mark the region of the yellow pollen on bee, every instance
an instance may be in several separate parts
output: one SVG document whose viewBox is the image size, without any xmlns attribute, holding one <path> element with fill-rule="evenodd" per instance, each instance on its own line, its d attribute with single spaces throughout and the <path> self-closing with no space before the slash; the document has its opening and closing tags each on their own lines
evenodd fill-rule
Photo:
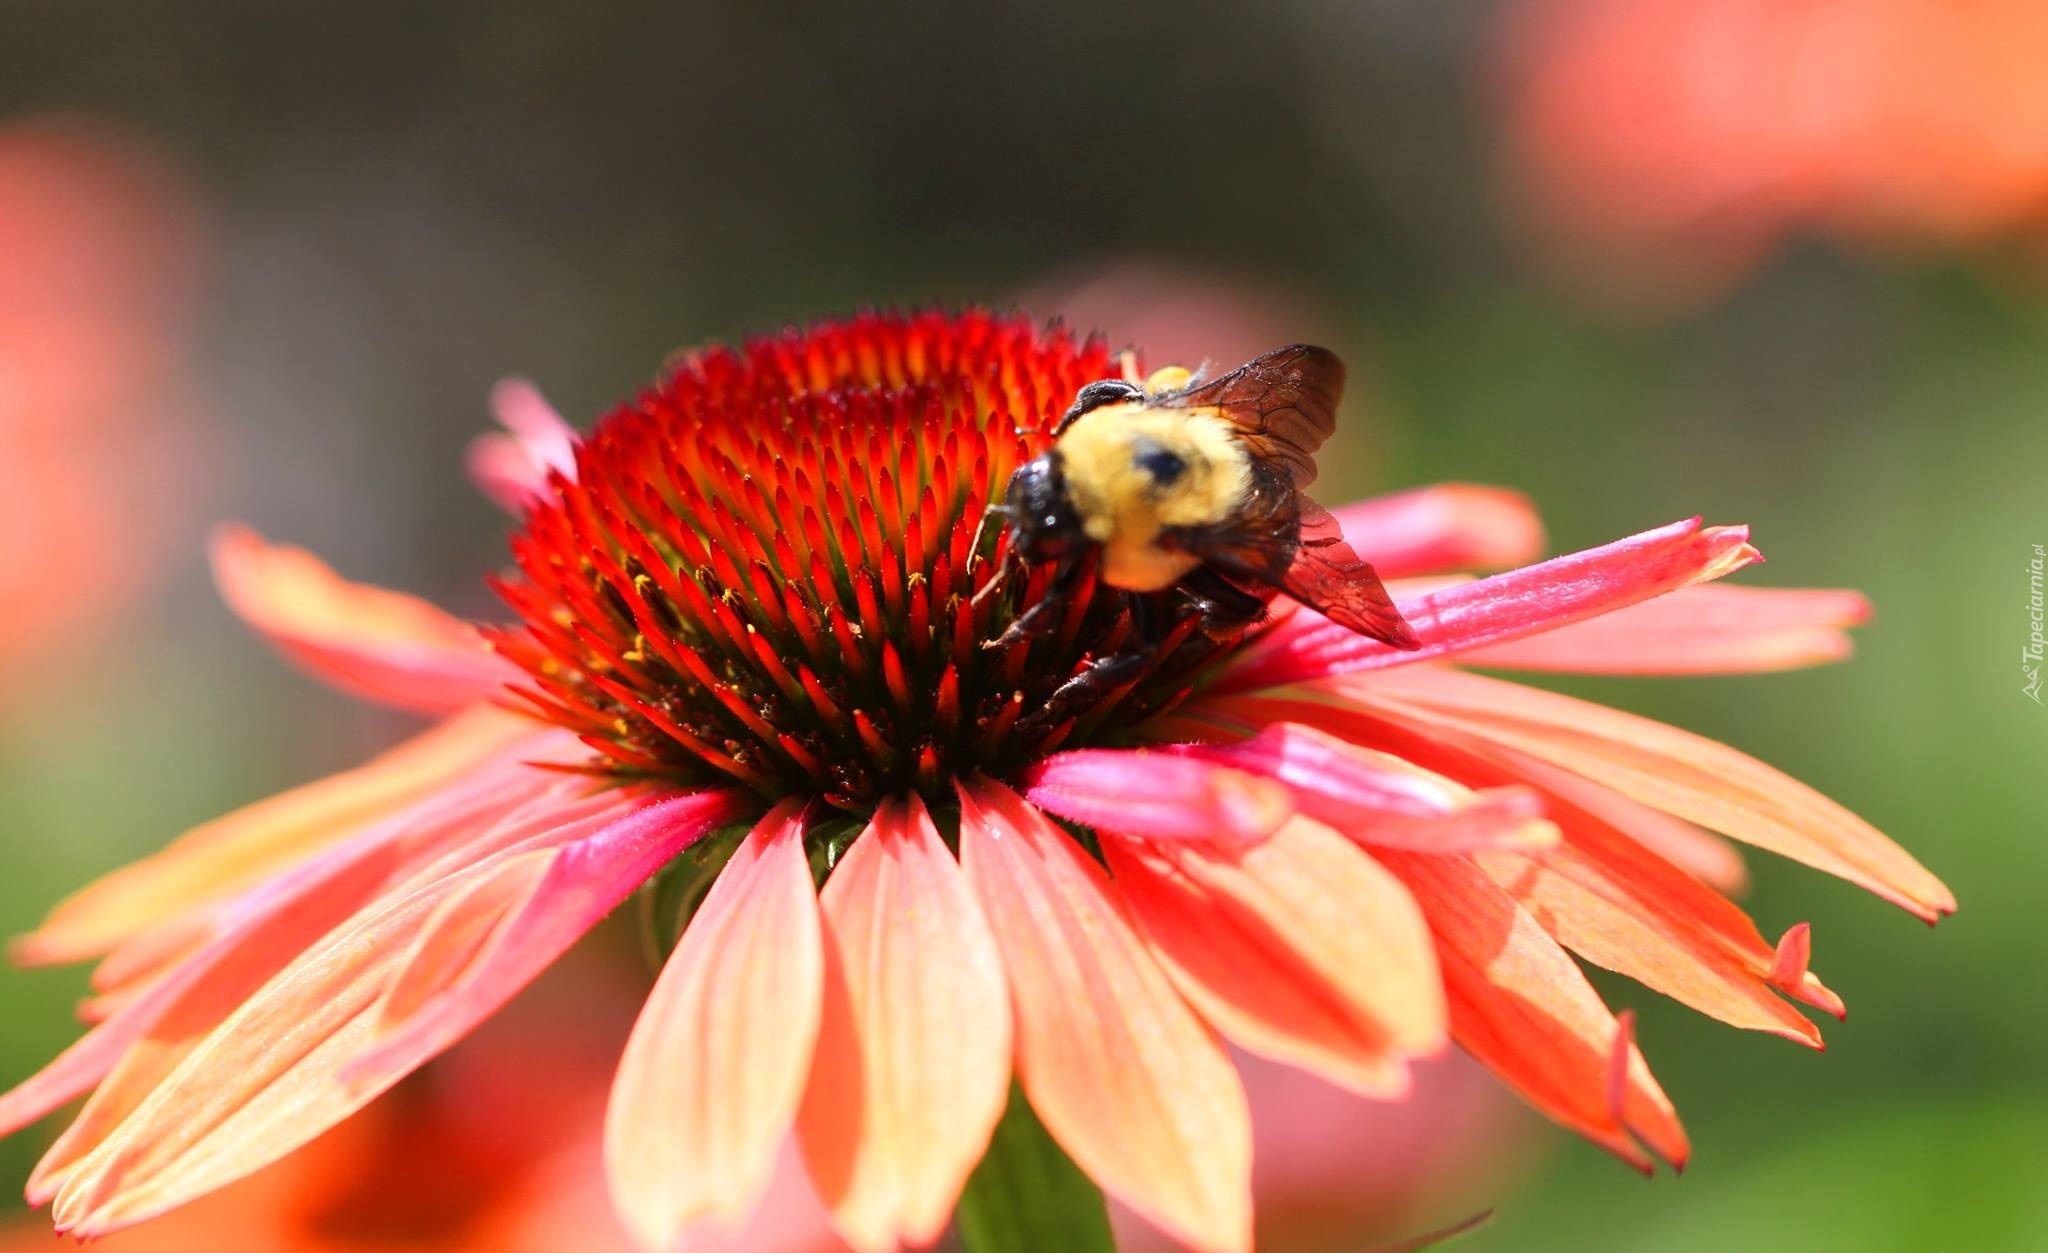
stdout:
<svg viewBox="0 0 2048 1253">
<path fill-rule="evenodd" d="M 1192 379 L 1192 373 L 1189 369 L 1179 366 L 1167 366 L 1157 370 L 1147 377 L 1143 384 L 1145 391 L 1156 396 L 1168 392 L 1178 391 L 1186 387 Z"/>
</svg>

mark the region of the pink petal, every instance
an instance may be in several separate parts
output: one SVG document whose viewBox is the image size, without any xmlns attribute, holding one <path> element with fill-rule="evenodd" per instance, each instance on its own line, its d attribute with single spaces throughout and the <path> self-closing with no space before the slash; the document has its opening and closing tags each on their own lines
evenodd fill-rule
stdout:
<svg viewBox="0 0 2048 1253">
<path fill-rule="evenodd" d="M 769 1179 L 778 1146 L 793 1124 L 812 1064 L 821 1013 L 823 977 L 819 913 L 804 845 L 803 805 L 790 800 L 761 820 L 720 874 L 666 965 L 627 1043 L 606 1120 L 606 1166 L 616 1206 L 630 1231 L 649 1249 L 667 1249 L 686 1227 L 703 1218 L 728 1223 L 744 1217 Z"/>
<path fill-rule="evenodd" d="M 1382 673 L 1368 682 L 1336 681 L 1343 694 L 1370 708 L 1383 709 L 1417 725 L 1472 735 L 1575 773 L 1653 807 L 1799 861 L 1863 887 L 1931 922 L 1955 910 L 1954 898 L 1947 888 L 1905 851 L 1834 801 L 1728 746 L 1638 716 L 1508 682 L 1434 667 Z"/>
<path fill-rule="evenodd" d="M 59 904 L 35 932 L 15 943 L 11 956 L 27 964 L 71 962 L 103 953 L 191 909 L 227 898 L 276 874 L 371 823 L 436 794 L 453 779 L 518 749 L 540 730 L 532 721 L 490 709 L 468 711 L 361 766 L 257 803 L 191 830 L 154 855 L 108 875 Z"/>
<path fill-rule="evenodd" d="M 420 882 L 420 867 L 455 846 L 443 874 L 453 874 L 528 836 L 563 833 L 562 824 L 624 807 L 623 794 L 578 799 L 573 793 L 589 784 L 551 778 L 526 767 L 508 776 L 493 763 L 431 798 L 353 834 L 330 850 L 222 904 L 195 911 L 201 942 L 177 964 L 123 992 L 130 1002 L 119 1017 L 60 1059 L 69 1071 L 64 1086 L 88 1080 L 82 1064 L 91 1057 L 94 1068 L 119 1057 L 83 1111 L 45 1156 L 31 1180 L 31 1193 L 41 1204 L 83 1155 L 95 1148 L 257 988 L 360 906 L 403 894 L 403 884 Z M 165 925 L 182 931 L 182 919 Z"/>
<path fill-rule="evenodd" d="M 1420 650 L 1402 651 L 1359 635 L 1304 609 L 1242 651 L 1222 676 L 1214 691 L 1243 691 L 1454 656 L 1609 613 L 1686 585 L 1720 578 L 1760 558 L 1743 527 L 1701 528 L 1697 517 L 1585 551 L 1399 602 L 1398 608 L 1423 642 Z"/>
<path fill-rule="evenodd" d="M 528 506 L 548 492 L 548 475 L 556 472 L 572 483 L 576 478 L 576 447 L 579 436 L 529 381 L 518 378 L 506 378 L 494 387 L 490 398 L 493 414 L 508 434 L 487 433 L 472 440 L 467 456 L 470 476 L 486 496 L 514 515 L 523 514 Z"/>
<path fill-rule="evenodd" d="M 1298 811 L 1361 843 L 1447 853 L 1496 846 L 1529 847 L 1556 842 L 1557 831 L 1542 821 L 1541 802 L 1528 789 L 1508 787 L 1480 793 L 1391 754 L 1366 749 L 1299 723 L 1274 723 L 1250 739 L 1235 742 L 1173 745 L 1164 750 L 1275 780 L 1288 788 Z"/>
<path fill-rule="evenodd" d="M 1256 841 L 1279 827 L 1294 812 L 1288 791 L 1272 781 L 1191 757 L 1156 750 L 1087 749 L 1055 754 L 1039 762 L 1026 773 L 1027 796 L 1041 808 L 1074 822 L 1124 835 L 1158 839 L 1217 838 L 1240 842 Z"/>
<path fill-rule="evenodd" d="M 1846 658 L 1853 648 L 1845 629 L 1868 620 L 1869 603 L 1857 592 L 1712 585 L 1681 588 L 1664 596 L 1553 631 L 1466 653 L 1458 660 L 1467 665 L 1561 672 L 1676 675 L 1768 671 L 1807 666 Z"/>
<path fill-rule="evenodd" d="M 1147 949 L 1103 869 L 1029 803 L 998 783 L 982 780 L 961 785 L 961 863 L 996 937 L 1010 981 L 1016 1024 L 1017 1069 L 1025 1094 L 1053 1137 L 1096 1182 L 1150 1221 L 1200 1250 L 1247 1250 L 1250 1245 L 1250 1127 L 1243 1090 L 1220 1044 L 1178 995 Z"/>
<path fill-rule="evenodd" d="M 231 609 L 295 662 L 343 691 L 374 702 L 427 713 L 451 712 L 498 695 L 519 672 L 487 649 L 476 629 L 418 598 L 341 579 L 330 568 L 305 550 L 269 545 L 246 527 L 226 526 L 215 531 L 211 552 L 216 580 Z"/>
<path fill-rule="evenodd" d="M 386 884 L 396 860 L 395 850 L 387 845 L 358 850 L 351 847 L 315 860 L 277 885 L 260 908 L 252 909 L 111 1015 L 36 1074 L 0 1098 L 0 1135 L 10 1134 L 92 1088 L 153 1028 L 172 1039 L 209 1031 L 297 954 L 355 912 Z M 101 1122 L 102 1110 L 94 1109 L 80 1120 L 89 1128 Z M 67 1132 L 67 1139 L 92 1132 Z"/>
<path fill-rule="evenodd" d="M 1663 1158 L 1681 1169 L 1690 1151 L 1672 1107 L 1621 1023 L 1611 1015 L 1571 959 L 1530 915 L 1465 859 L 1388 851 L 1381 860 L 1413 891 L 1436 937 L 1449 1003 L 1453 1037 L 1538 1109 L 1648 1173 L 1654 1163 L 1634 1141 L 1638 1135 Z"/>
<path fill-rule="evenodd" d="M 1296 818 L 1257 846 L 1232 848 L 1201 841 L 1103 841 L 1113 881 L 1148 939 L 1193 1006 L 1228 1038 L 1253 1053 L 1296 1065 L 1363 1094 L 1399 1098 L 1409 1089 L 1408 1057 L 1436 1053 L 1446 1042 L 1444 997 L 1428 927 L 1404 887 L 1355 845 L 1309 818 Z"/>
<path fill-rule="evenodd" d="M 556 845 L 536 840 L 372 908 L 300 956 L 218 1026 L 98 1145 L 65 1174 L 53 1208 L 59 1228 L 82 1237 L 100 1236 L 176 1206 L 275 1160 L 339 1121 L 418 1066 L 506 999 L 681 847 L 736 810 L 732 798 L 714 793 L 655 803 L 586 835 L 588 820 L 567 825 Z M 464 970 L 463 981 L 424 1001 L 404 1033 L 393 1038 L 382 1004 L 433 924 L 448 920 L 448 903 L 465 899 L 520 908 L 496 930 L 487 958 Z M 529 889 L 497 894 L 491 885 L 508 881 Z"/>
<path fill-rule="evenodd" d="M 429 891 L 487 861 L 506 862 L 506 869 L 449 892 L 422 926 L 397 973 L 389 980 L 376 1008 L 378 1043 L 352 1062 L 342 1076 L 349 1084 L 382 1088 L 453 1044 L 543 971 L 620 901 L 684 848 L 743 813 L 747 804 L 736 792 L 708 791 L 650 800 L 614 790 L 589 797 L 533 807 L 436 858 L 415 858 L 401 890 Z M 529 869 L 517 872 L 508 863 L 523 858 Z"/>
<path fill-rule="evenodd" d="M 797 1126 L 810 1174 L 842 1235 L 858 1250 L 895 1250 L 901 1242 L 923 1247 L 941 1236 L 967 1177 L 979 1162 L 1008 1097 L 1011 1071 L 1010 999 L 994 938 L 952 855 L 916 795 L 903 802 L 885 802 L 833 871 L 820 897 L 826 952 L 825 1006 L 816 1059 Z"/>
<path fill-rule="evenodd" d="M 1366 500 L 1333 511 L 1346 540 L 1385 579 L 1459 571 L 1508 568 L 1536 560 L 1545 548 L 1544 528 L 1534 507 L 1524 494 L 1503 488 L 1455 483 L 1430 486 Z"/>
</svg>

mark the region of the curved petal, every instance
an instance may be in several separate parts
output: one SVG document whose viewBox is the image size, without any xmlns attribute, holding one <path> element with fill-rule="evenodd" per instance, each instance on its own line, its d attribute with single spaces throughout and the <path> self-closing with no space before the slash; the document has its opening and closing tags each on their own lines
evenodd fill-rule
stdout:
<svg viewBox="0 0 2048 1253">
<path fill-rule="evenodd" d="M 280 872 L 364 826 L 434 794 L 448 782 L 487 761 L 509 755 L 542 730 L 530 720 L 491 709 L 475 709 L 459 715 L 359 767 L 272 797 L 190 830 L 159 852 L 106 876 L 58 904 L 35 932 L 16 941 L 10 955 L 26 964 L 75 962 L 101 953 L 192 908 L 226 898 Z"/>
<path fill-rule="evenodd" d="M 294 956 L 362 907 L 388 882 L 397 851 L 386 845 L 316 859 L 270 895 L 263 908 L 252 912 L 113 1013 L 36 1074 L 0 1098 L 0 1134 L 9 1134 L 97 1085 L 147 1033 L 155 1031 L 172 1040 L 208 1033 Z M 90 1125 L 100 1112 L 82 1118 Z"/>
<path fill-rule="evenodd" d="M 1545 547 L 1544 527 L 1534 506 L 1524 494 L 1509 489 L 1475 484 L 1452 483 L 1433 485 L 1361 501 L 1332 511 L 1348 544 L 1385 579 L 1459 571 L 1504 569 L 1539 559 Z"/>
<path fill-rule="evenodd" d="M 1854 591 L 1764 588 L 1712 585 L 1689 587 L 1580 623 L 1461 655 L 1460 664 L 1528 670 L 1612 674 L 1675 675 L 1759 672 L 1803 667 L 1847 658 L 1854 647 L 1845 629 L 1867 622 L 1870 610 L 1866 599 Z"/>
<path fill-rule="evenodd" d="M 1476 786 L 1523 784 L 1537 789 L 1563 840 L 1542 850 L 1478 850 L 1471 858 L 1517 900 L 1556 940 L 1593 963 L 1618 972 L 1734 1026 L 1772 1032 L 1819 1048 L 1818 1029 L 1778 997 L 1777 990 L 1836 1014 L 1841 1003 L 1799 963 L 1797 981 L 1779 979 L 1780 958 L 1740 907 L 1635 839 L 1631 832 L 1549 786 L 1561 773 L 1510 751 L 1463 737 L 1421 732 L 1360 711 L 1325 712 L 1331 727 L 1413 758 Z"/>
<path fill-rule="evenodd" d="M 796 1128 L 811 1177 L 842 1235 L 857 1249 L 889 1251 L 904 1243 L 923 1247 L 942 1235 L 966 1179 L 983 1154 L 1009 1093 L 1012 1039 L 1009 996 L 995 939 L 949 850 L 914 793 L 907 802 L 886 802 L 835 867 L 820 897 L 826 956 L 825 1005 L 816 1058 Z"/>
<path fill-rule="evenodd" d="M 99 1236 L 175 1207 L 277 1159 L 353 1112 L 448 1043 L 447 1031 L 422 1030 L 406 1054 L 384 1053 L 387 1064 L 371 1076 L 360 1073 L 360 1062 L 380 1044 L 383 996 L 415 957 L 419 941 L 456 901 L 510 910 L 482 977 L 449 998 L 432 1000 L 426 1015 L 445 1010 L 468 1023 L 498 1005 L 701 830 L 704 813 L 730 808 L 722 797 L 684 797 L 652 805 L 588 833 L 588 818 L 562 828 L 554 844 L 535 839 L 370 910 L 299 957 L 215 1028 L 137 1108 L 64 1176 L 53 1207 L 59 1229 L 81 1237 Z M 518 890 L 494 891 L 503 882 Z"/>
<path fill-rule="evenodd" d="M 1951 892 L 1906 851 L 1832 800 L 1726 745 L 1639 716 L 1501 680 L 1431 667 L 1381 674 L 1368 683 L 1338 683 L 1344 695 L 1368 707 L 1384 709 L 1418 724 L 1466 733 L 1591 779 L 1639 802 L 1788 857 L 1855 883 L 1931 922 L 1955 910 Z"/>
<path fill-rule="evenodd" d="M 1452 853 L 1486 847 L 1534 847 L 1556 842 L 1558 832 L 1543 820 L 1540 800 L 1527 788 L 1505 787 L 1479 793 L 1394 755 L 1363 748 L 1304 724 L 1276 722 L 1246 740 L 1228 743 L 1195 743 L 1168 746 L 1165 751 L 1216 763 L 1276 781 L 1287 788 L 1300 812 L 1360 843 Z"/>
<path fill-rule="evenodd" d="M 104 1073 L 86 1106 L 39 1163 L 29 1183 L 35 1203 L 45 1202 L 78 1162 L 113 1133 L 243 1002 L 329 931 L 375 901 L 396 899 L 412 887 L 457 872 L 518 843 L 566 835 L 565 824 L 621 809 L 621 803 L 576 795 L 587 784 L 550 778 L 522 767 L 519 774 L 487 768 L 449 787 L 446 793 L 409 807 L 219 906 L 197 911 L 199 941 L 191 952 L 161 973 L 122 988 L 123 1008 L 37 1076 L 38 1094 L 23 1088 L 23 1101 L 46 1102 L 63 1086 L 89 1084 Z M 17 1111 L 31 1118 L 39 1112 L 32 1104 Z M 422 870 L 439 863 L 439 876 Z M 183 932 L 182 920 L 167 926 Z"/>
<path fill-rule="evenodd" d="M 1202 1250 L 1247 1250 L 1251 1243 L 1249 1115 L 1241 1085 L 1219 1043 L 1174 989 L 1145 946 L 1101 867 L 1030 804 L 998 783 L 982 780 L 961 784 L 961 863 L 996 937 L 1010 981 L 1016 1021 L 1017 1070 L 1025 1093 L 1051 1134 L 1091 1177 L 1149 1221 Z"/>
<path fill-rule="evenodd" d="M 1626 797 L 1606 787 L 1526 757 L 1516 763 L 1515 770 L 1531 782 L 1590 813 L 1664 859 L 1725 894 L 1740 896 L 1749 886 L 1748 868 L 1739 850 L 1725 838 Z"/>
<path fill-rule="evenodd" d="M 1630 1039 L 1626 1025 L 1608 1011 L 1574 962 L 1526 911 L 1466 859 L 1388 851 L 1381 859 L 1415 894 L 1435 936 L 1448 997 L 1453 1038 L 1539 1110 L 1648 1173 L 1654 1166 L 1634 1137 L 1681 1169 L 1690 1149 L 1673 1108 Z"/>
<path fill-rule="evenodd" d="M 1408 1058 L 1440 1051 L 1446 1041 L 1443 992 L 1428 929 L 1407 890 L 1354 844 L 1309 818 L 1296 818 L 1257 846 L 1233 849 L 1198 841 L 1102 841 L 1114 882 L 1147 938 L 1192 1004 L 1228 1038 L 1251 1052 L 1296 1065 L 1369 1096 L 1399 1097 L 1409 1089 Z"/>
<path fill-rule="evenodd" d="M 1404 666 L 1461 654 L 1607 614 L 1686 585 L 1717 579 L 1760 559 L 1744 527 L 1703 528 L 1696 517 L 1592 549 L 1482 579 L 1460 583 L 1397 604 L 1422 643 L 1420 649 L 1400 651 L 1303 610 L 1243 650 L 1220 677 L 1216 691 L 1246 691 L 1360 671 Z"/>
<path fill-rule="evenodd" d="M 466 459 L 470 476 L 484 494 L 511 514 L 519 515 L 546 493 L 549 473 L 558 473 L 571 482 L 575 482 L 577 434 L 531 382 L 517 377 L 501 380 L 491 391 L 491 409 L 506 433 L 489 433 L 476 437 L 469 446 Z"/>
<path fill-rule="evenodd" d="M 210 550 L 217 582 L 229 608 L 300 666 L 351 695 L 404 709 L 432 713 L 451 712 L 498 695 L 519 673 L 490 651 L 474 628 L 417 597 L 343 580 L 317 558 L 301 549 L 270 545 L 247 527 L 225 526 L 216 530 Z"/>
<path fill-rule="evenodd" d="M 1777 995 L 1769 973 L 1773 950 L 1758 939 L 1764 970 L 1756 970 L 1756 954 L 1728 951 L 1701 918 L 1705 898 L 1726 904 L 1698 883 L 1685 892 L 1687 877 L 1624 840 L 1612 840 L 1590 852 L 1581 836 L 1561 848 L 1530 856 L 1501 850 L 1474 854 L 1473 861 L 1559 942 L 1595 965 L 1621 973 L 1658 992 L 1734 1027 L 1767 1032 L 1817 1049 L 1822 1046 L 1819 1030 Z M 1574 822 L 1574 816 L 1559 814 L 1559 822 Z"/>
<path fill-rule="evenodd" d="M 376 1005 L 378 1045 L 352 1062 L 343 1077 L 351 1085 L 379 1090 L 456 1042 L 526 985 L 672 857 L 715 828 L 742 815 L 746 803 L 733 791 L 706 791 L 654 801 L 622 816 L 617 806 L 599 803 L 594 812 L 564 811 L 565 826 L 508 844 L 500 856 L 512 858 L 548 851 L 527 875 L 508 869 L 450 894 L 427 921 Z"/>
<path fill-rule="evenodd" d="M 683 1230 L 698 1219 L 736 1220 L 745 1216 L 769 1178 L 777 1151 L 796 1115 L 814 1055 L 824 991 L 818 905 L 803 844 L 803 805 L 789 800 L 762 819 L 721 872 L 662 972 L 626 1045 L 606 1117 L 605 1165 L 615 1203 L 629 1230 L 649 1249 L 668 1249 Z"/>
<path fill-rule="evenodd" d="M 1249 842 L 1264 838 L 1292 816 L 1293 806 L 1287 790 L 1276 782 L 1193 757 L 1151 749 L 1085 749 L 1055 754 L 1035 764 L 1026 774 L 1027 795 L 1034 804 L 1070 821 L 1131 836 L 1159 839 L 1194 838 Z"/>
</svg>

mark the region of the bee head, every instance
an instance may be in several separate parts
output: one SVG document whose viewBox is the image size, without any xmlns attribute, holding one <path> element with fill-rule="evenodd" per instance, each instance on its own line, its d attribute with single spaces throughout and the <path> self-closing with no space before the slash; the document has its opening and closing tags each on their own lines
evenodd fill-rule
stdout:
<svg viewBox="0 0 2048 1253">
<path fill-rule="evenodd" d="M 1026 560 L 1035 563 L 1069 555 L 1088 542 L 1081 519 L 1069 495 L 1059 451 L 1053 449 L 1022 465 L 1011 476 L 1005 495 L 1004 509 L 1008 516 L 1013 550 Z"/>
</svg>

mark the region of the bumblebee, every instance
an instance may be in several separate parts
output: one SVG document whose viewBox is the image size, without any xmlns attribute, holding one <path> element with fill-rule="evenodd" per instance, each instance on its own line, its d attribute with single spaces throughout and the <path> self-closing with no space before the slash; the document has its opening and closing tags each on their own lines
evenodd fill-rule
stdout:
<svg viewBox="0 0 2048 1253">
<path fill-rule="evenodd" d="M 1014 620 L 997 645 L 1047 630 L 1078 587 L 1092 557 L 1101 582 L 1127 593 L 1135 629 L 1132 647 L 1079 678 L 1099 687 L 1130 675 L 1189 615 L 1213 638 L 1228 638 L 1261 620 L 1273 595 L 1283 592 L 1346 627 L 1406 651 L 1420 646 L 1371 567 L 1345 543 L 1333 518 L 1303 492 L 1316 476 L 1315 453 L 1332 432 L 1346 373 L 1340 359 L 1324 348 L 1293 344 L 1206 382 L 1179 368 L 1158 371 L 1143 383 L 1110 378 L 1085 385 L 1055 427 L 1053 448 L 1015 470 L 998 511 L 1007 518 L 1010 560 L 1023 566 L 1054 565 L 1045 595 Z"/>
</svg>

